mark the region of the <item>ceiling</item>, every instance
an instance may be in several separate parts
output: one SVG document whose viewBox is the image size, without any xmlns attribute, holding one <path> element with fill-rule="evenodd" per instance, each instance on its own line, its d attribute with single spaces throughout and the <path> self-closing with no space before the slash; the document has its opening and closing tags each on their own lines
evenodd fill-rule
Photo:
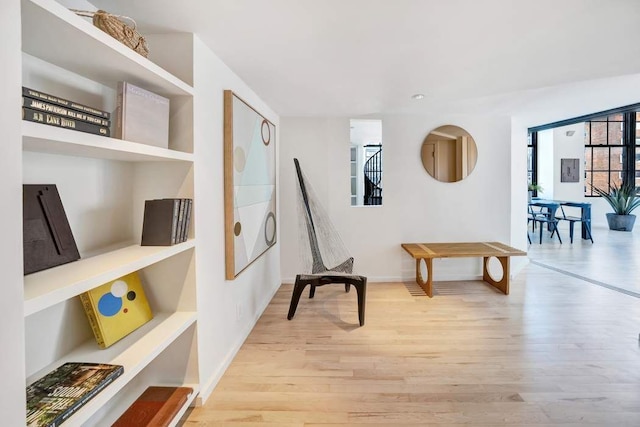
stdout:
<svg viewBox="0 0 640 427">
<path fill-rule="evenodd" d="M 359 116 L 371 114 L 410 114 L 431 111 L 448 104 L 495 97 L 503 100 L 505 95 L 579 81 L 640 73 L 640 1 L 634 0 L 241 0 L 93 0 L 93 4 L 110 12 L 131 16 L 137 20 L 142 32 L 182 31 L 195 33 L 280 116 Z M 418 101 L 410 99 L 417 92 L 426 97 Z"/>
</svg>

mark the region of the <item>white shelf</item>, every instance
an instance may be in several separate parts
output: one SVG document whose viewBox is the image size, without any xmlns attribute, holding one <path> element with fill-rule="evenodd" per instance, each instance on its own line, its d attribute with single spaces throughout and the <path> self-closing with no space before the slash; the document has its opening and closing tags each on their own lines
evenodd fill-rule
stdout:
<svg viewBox="0 0 640 427">
<path fill-rule="evenodd" d="M 24 277 L 24 309 L 25 317 L 52 306 L 108 282 L 195 247 L 195 239 L 172 246 L 146 246 L 134 245 L 31 274 Z"/>
<path fill-rule="evenodd" d="M 86 422 L 104 405 L 121 390 L 143 369 L 161 353 L 179 336 L 195 323 L 197 316 L 196 312 L 177 312 L 173 313 L 156 313 L 152 320 L 123 339 L 107 349 L 100 349 L 93 338 L 62 358 L 27 379 L 27 384 L 30 384 L 66 362 L 85 362 L 106 363 L 124 366 L 124 373 L 81 408 L 65 422 L 71 425 L 81 425 Z M 197 394 L 194 387 L 193 395 Z"/>
<path fill-rule="evenodd" d="M 193 154 L 174 150 L 164 149 L 159 147 L 91 134 L 27 121 L 22 121 L 23 141 L 23 150 L 27 151 L 83 157 L 87 157 L 111 160 L 136 162 L 153 161 L 180 161 L 193 162 Z"/>
<path fill-rule="evenodd" d="M 186 83 L 132 50 L 94 26 L 88 20 L 77 15 L 53 0 L 22 0 L 22 43 L 24 52 L 108 86 L 115 88 L 118 81 L 127 81 L 163 96 L 193 95 L 193 88 Z"/>
</svg>

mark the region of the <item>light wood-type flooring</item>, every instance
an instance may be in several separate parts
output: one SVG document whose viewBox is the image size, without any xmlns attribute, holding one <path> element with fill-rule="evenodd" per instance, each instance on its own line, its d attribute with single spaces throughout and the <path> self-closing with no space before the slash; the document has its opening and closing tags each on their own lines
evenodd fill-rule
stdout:
<svg viewBox="0 0 640 427">
<path fill-rule="evenodd" d="M 640 298 L 617 290 L 625 288 L 639 292 L 640 229 L 628 234 L 599 229 L 594 230 L 595 245 L 577 240 L 560 245 L 545 238 L 542 245 L 533 242 L 529 249 L 532 262 L 511 281 L 511 295 L 505 296 L 483 282 L 436 283 L 435 297 L 411 296 L 415 286 L 408 283 L 369 283 L 365 327 L 358 327 L 356 292 L 345 293 L 341 285 L 319 287 L 312 301 L 303 296 L 293 321 L 285 319 L 293 286 L 283 284 L 204 406 L 190 411 L 184 426 L 355 426 L 366 423 L 381 426 L 446 426 L 469 425 L 496 426 L 640 426 Z M 582 278 L 596 277 L 591 283 Z"/>
</svg>

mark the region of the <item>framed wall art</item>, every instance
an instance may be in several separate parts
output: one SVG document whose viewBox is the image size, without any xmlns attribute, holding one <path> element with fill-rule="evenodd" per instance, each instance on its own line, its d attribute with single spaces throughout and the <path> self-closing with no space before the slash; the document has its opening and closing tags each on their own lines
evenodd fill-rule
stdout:
<svg viewBox="0 0 640 427">
<path fill-rule="evenodd" d="M 561 182 L 579 182 L 579 159 L 561 159 Z"/>
<path fill-rule="evenodd" d="M 224 156 L 225 248 L 226 280 L 232 280 L 241 272 L 276 243 L 276 154 L 275 150 L 276 138 L 276 126 L 230 90 L 224 90 Z"/>
</svg>

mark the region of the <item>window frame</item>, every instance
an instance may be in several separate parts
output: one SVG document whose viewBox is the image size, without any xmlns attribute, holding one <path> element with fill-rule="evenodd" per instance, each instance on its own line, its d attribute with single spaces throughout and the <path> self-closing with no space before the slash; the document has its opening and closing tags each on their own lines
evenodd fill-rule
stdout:
<svg viewBox="0 0 640 427">
<path fill-rule="evenodd" d="M 607 172 L 609 177 L 609 184 L 612 171 L 611 168 L 611 147 L 621 147 L 623 160 L 622 167 L 623 183 L 631 182 L 636 183 L 636 171 L 640 170 L 636 166 L 636 159 L 637 155 L 628 155 L 628 153 L 637 153 L 640 146 L 640 138 L 636 139 L 636 129 L 637 115 L 640 115 L 640 103 L 629 105 L 560 121 L 532 127 L 528 129 L 530 136 L 528 139 L 528 149 L 532 147 L 533 166 L 532 172 L 527 165 L 528 173 L 531 172 L 534 182 L 537 182 L 537 170 L 538 148 L 536 143 L 529 143 L 529 141 L 537 141 L 537 133 L 541 131 L 574 124 L 586 122 L 601 122 L 603 117 L 608 117 L 618 114 L 622 114 L 623 118 L 622 122 L 623 127 L 622 131 L 623 137 L 621 145 L 614 145 L 608 144 L 585 144 L 585 153 L 588 148 L 597 147 L 609 147 L 609 159 Z M 596 194 L 591 194 L 591 191 L 587 192 L 587 184 L 585 181 L 585 189 L 584 193 L 585 197 L 602 197 Z M 609 136 L 609 128 L 608 123 L 621 123 L 618 121 L 607 121 L 607 139 Z M 585 175 L 587 170 L 586 165 L 583 166 Z M 618 172 L 616 169 L 612 172 Z"/>
</svg>

